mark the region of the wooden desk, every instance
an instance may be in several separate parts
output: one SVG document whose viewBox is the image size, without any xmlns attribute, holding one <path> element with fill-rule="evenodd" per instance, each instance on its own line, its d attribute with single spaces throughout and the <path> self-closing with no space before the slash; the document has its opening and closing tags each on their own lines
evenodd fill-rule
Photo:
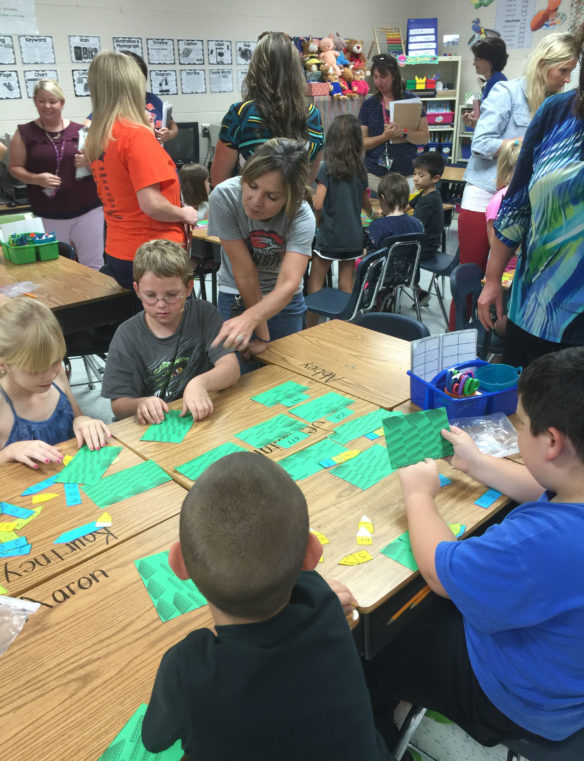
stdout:
<svg viewBox="0 0 584 761">
<path fill-rule="evenodd" d="M 251 397 L 286 381 L 294 381 L 308 387 L 311 399 L 325 394 L 332 390 L 321 383 L 292 373 L 280 367 L 268 366 L 242 376 L 234 387 L 213 395 L 214 411 L 210 418 L 194 424 L 181 444 L 140 441 L 146 427 L 139 424 L 135 416 L 115 423 L 109 427 L 116 439 L 144 458 L 153 460 L 167 471 L 176 481 L 189 490 L 193 482 L 185 476 L 175 471 L 176 467 L 224 443 L 229 441 L 249 450 L 259 452 L 275 460 L 279 460 L 327 436 L 339 424 L 330 422 L 325 419 L 308 424 L 301 430 L 309 436 L 294 446 L 285 449 L 274 443 L 257 449 L 234 437 L 236 433 L 288 411 L 287 407 L 280 405 L 268 407 L 252 401 Z M 351 395 L 355 402 L 351 407 L 359 416 L 371 411 L 374 407 Z M 170 404 L 170 409 L 182 409 L 182 400 Z"/>
<path fill-rule="evenodd" d="M 84 266 L 75 261 L 60 256 L 53 260 L 20 265 L 16 265 L 7 261 L 0 254 L 0 287 L 24 281 L 38 283 L 40 287 L 34 290 L 34 296 L 54 311 L 65 334 L 80 330 L 126 319 L 132 314 L 132 293 L 121 287 L 113 278 Z"/>
<path fill-rule="evenodd" d="M 410 342 L 388 336 L 341 320 L 332 320 L 272 342 L 258 358 L 262 361 L 283 367 L 306 377 L 315 379 L 338 391 L 354 396 L 390 410 L 410 397 L 409 377 L 406 372 L 410 367 Z"/>
<path fill-rule="evenodd" d="M 196 228 L 192 229 L 192 238 L 195 239 L 206 241 L 206 242 L 220 244 L 220 238 L 217 236 L 209 235 L 207 231 L 207 226 L 202 228 Z"/>
<path fill-rule="evenodd" d="M 64 532 L 95 520 L 103 513 L 81 490 L 82 505 L 66 507 L 63 484 L 55 484 L 41 493 L 56 493 L 60 495 L 47 502 L 41 513 L 16 534 L 26 536 L 32 547 L 30 555 L 0 559 L 0 582 L 11 596 L 18 596 L 54 576 L 70 569 L 91 558 L 91 563 L 98 563 L 97 556 L 166 519 L 179 514 L 185 494 L 184 490 L 172 481 L 106 508 L 112 519 L 112 526 L 101 528 L 84 537 L 68 543 L 54 544 L 54 540 Z M 9 463 L 0 468 L 0 500 L 30 509 L 34 507 L 31 496 L 21 497 L 22 491 L 60 471 L 63 466 L 43 465 L 36 471 L 18 463 Z M 128 449 L 123 448 L 117 461 L 108 468 L 106 475 L 140 464 L 143 460 Z M 59 446 L 63 454 L 74 454 L 77 450 L 76 443 L 72 440 Z M 6 521 L 15 520 L 5 516 Z"/>
<path fill-rule="evenodd" d="M 446 166 L 442 175 L 442 180 L 454 182 L 462 182 L 466 169 L 465 167 Z"/>
<path fill-rule="evenodd" d="M 31 616 L 14 642 L 3 655 L 0 673 L 0 720 L 2 727 L 1 757 L 7 761 L 30 761 L 34 759 L 78 761 L 96 761 L 142 702 L 148 702 L 159 662 L 165 651 L 192 630 L 212 625 L 207 606 L 164 623 L 160 620 L 134 565 L 135 560 L 166 549 L 178 537 L 178 520 L 175 516 L 95 557 L 87 558 L 79 565 L 35 587 L 29 597 L 42 603 L 41 608 Z"/>
<path fill-rule="evenodd" d="M 8 204 L 0 204 L 0 216 L 3 215 L 22 214 L 31 212 L 31 207 L 28 203 L 26 204 L 11 206 Z"/>
</svg>

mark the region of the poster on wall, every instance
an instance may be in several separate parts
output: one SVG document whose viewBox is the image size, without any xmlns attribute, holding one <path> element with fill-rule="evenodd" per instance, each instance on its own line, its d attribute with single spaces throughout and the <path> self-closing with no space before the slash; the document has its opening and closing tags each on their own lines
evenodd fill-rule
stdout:
<svg viewBox="0 0 584 761">
<path fill-rule="evenodd" d="M 204 49 L 203 40 L 191 39 L 178 39 L 177 41 L 179 61 L 179 64 L 184 65 L 198 65 L 196 66 L 204 65 Z"/>
<path fill-rule="evenodd" d="M 208 59 L 209 65 L 232 65 L 232 45 L 231 41 L 225 40 L 208 40 Z"/>
<path fill-rule="evenodd" d="M 180 73 L 181 79 L 181 90 L 183 94 L 197 94 L 206 93 L 206 74 L 204 69 L 182 69 Z"/>
<path fill-rule="evenodd" d="M 34 0 L 0 0 L 0 28 L 4 34 L 25 34 L 34 35 L 38 34 L 38 28 L 36 18 Z"/>
<path fill-rule="evenodd" d="M 495 12 L 496 12 L 495 25 L 497 31 L 505 41 L 507 49 L 532 48 L 532 32 L 530 28 L 530 22 L 536 12 L 536 0 L 497 0 Z"/>
<path fill-rule="evenodd" d="M 438 37 L 437 18 L 429 18 L 425 19 L 408 19 L 407 24 L 407 55 L 412 57 L 417 56 L 436 56 L 438 53 Z"/>
<path fill-rule="evenodd" d="M 248 72 L 248 71 L 247 67 L 246 69 L 237 69 L 237 83 L 238 89 L 240 92 L 242 91 L 243 83 Z"/>
<path fill-rule="evenodd" d="M 139 37 L 113 37 L 113 50 L 117 52 L 124 51 L 130 51 L 143 58 L 143 48 L 142 39 Z"/>
<path fill-rule="evenodd" d="M 21 91 L 17 71 L 0 71 L 0 99 L 21 99 Z"/>
<path fill-rule="evenodd" d="M 236 61 L 237 65 L 247 65 L 250 61 L 257 43 L 254 41 L 236 41 Z"/>
<path fill-rule="evenodd" d="M 77 69 L 72 71 L 74 90 L 76 97 L 89 97 L 90 95 L 88 81 L 88 69 Z"/>
<path fill-rule="evenodd" d="M 156 65 L 175 65 L 174 43 L 172 39 L 168 38 L 147 38 L 147 45 L 148 63 Z"/>
<path fill-rule="evenodd" d="M 58 75 L 57 70 L 47 69 L 36 69 L 34 70 L 24 70 L 25 85 L 28 97 L 33 99 L 34 88 L 37 82 L 41 79 L 51 79 L 58 82 Z"/>
<path fill-rule="evenodd" d="M 72 63 L 86 63 L 91 61 L 101 51 L 101 42 L 99 36 L 91 36 L 69 35 L 69 43 Z"/>
<path fill-rule="evenodd" d="M 157 95 L 174 95 L 178 94 L 177 79 L 176 71 L 170 70 L 151 70 L 150 74 L 151 92 Z"/>
<path fill-rule="evenodd" d="M 22 62 L 24 64 L 43 64 L 56 63 L 52 36 L 42 35 L 20 35 L 19 40 Z"/>
<path fill-rule="evenodd" d="M 209 69 L 210 93 L 222 93 L 233 92 L 233 74 L 232 70 L 226 69 Z"/>
<path fill-rule="evenodd" d="M 14 65 L 16 62 L 14 47 L 12 37 L 5 35 L 0 35 L 0 64 Z"/>
</svg>

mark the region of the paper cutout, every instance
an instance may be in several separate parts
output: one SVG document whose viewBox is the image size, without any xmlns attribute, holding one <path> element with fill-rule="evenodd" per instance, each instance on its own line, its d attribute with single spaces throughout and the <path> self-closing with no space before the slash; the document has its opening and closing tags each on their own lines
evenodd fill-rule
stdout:
<svg viewBox="0 0 584 761">
<path fill-rule="evenodd" d="M 73 458 L 73 456 L 68 454 L 64 456 L 62 464 L 66 467 Z"/>
<path fill-rule="evenodd" d="M 110 514 L 104 511 L 100 517 L 95 522 L 97 527 L 111 526 L 113 522 Z"/>
<path fill-rule="evenodd" d="M 136 567 L 159 616 L 163 622 L 176 618 L 180 615 L 197 609 L 206 605 L 206 600 L 192 580 L 180 580 L 173 572 L 168 563 L 168 551 L 164 551 L 135 561 Z"/>
<path fill-rule="evenodd" d="M 312 422 L 324 418 L 328 415 L 348 406 L 348 405 L 353 404 L 355 400 L 334 392 L 329 393 L 293 408 L 291 413 L 307 421 Z"/>
<path fill-rule="evenodd" d="M 176 470 L 188 478 L 194 481 L 213 463 L 225 456 L 232 453 L 239 452 L 246 452 L 247 450 L 235 444 L 228 442 L 210 450 L 204 454 L 185 463 L 177 467 Z"/>
<path fill-rule="evenodd" d="M 438 408 L 399 416 L 394 415 L 384 418 L 383 422 L 388 456 L 392 468 L 396 469 L 422 461 L 426 458 L 437 459 L 452 455 L 454 451 L 451 443 L 441 436 L 440 430 L 444 428 L 450 430 L 449 424 L 445 408 Z"/>
<path fill-rule="evenodd" d="M 352 484 L 364 491 L 374 485 L 393 472 L 387 457 L 386 451 L 383 446 L 375 444 L 361 452 L 358 457 L 336 466 L 329 471 L 332 475 Z"/>
<path fill-rule="evenodd" d="M 306 478 L 322 470 L 320 463 L 325 456 L 335 456 L 346 450 L 339 444 L 328 439 L 324 439 L 309 446 L 279 461 L 279 465 L 284 468 L 289 475 L 296 481 Z"/>
<path fill-rule="evenodd" d="M 33 515 L 23 519 L 19 519 L 13 524 L 16 531 L 20 530 L 40 514 L 44 507 L 45 506 L 41 505 L 32 509 Z"/>
<path fill-rule="evenodd" d="M 453 482 L 450 479 L 442 474 L 439 474 L 440 486 L 443 487 Z"/>
<path fill-rule="evenodd" d="M 361 518 L 358 524 L 359 528 L 364 528 L 371 533 L 375 533 L 373 523 L 369 517 L 365 513 Z"/>
<path fill-rule="evenodd" d="M 32 497 L 32 504 L 34 505 L 46 502 L 59 496 L 59 494 L 55 493 L 49 493 L 47 494 L 38 494 Z"/>
<path fill-rule="evenodd" d="M 179 740 L 170 748 L 158 754 L 151 753 L 144 748 L 141 738 L 142 723 L 147 709 L 147 704 L 142 704 L 124 726 L 113 741 L 100 757 L 98 761 L 180 761 L 183 756 L 182 742 Z"/>
<path fill-rule="evenodd" d="M 0 586 L 0 595 L 8 595 L 9 593 L 7 588 L 5 588 L 1 583 Z"/>
<path fill-rule="evenodd" d="M 372 535 L 364 526 L 360 526 L 356 535 L 357 543 L 360 545 L 371 545 L 373 541 Z"/>
<path fill-rule="evenodd" d="M 279 404 L 289 407 L 309 398 L 309 395 L 304 393 L 310 388 L 292 381 L 287 381 L 274 387 L 251 398 L 254 401 L 268 407 L 272 407 Z"/>
<path fill-rule="evenodd" d="M 29 554 L 31 550 L 31 546 L 25 537 L 17 537 L 16 539 L 0 544 L 0 558 L 4 558 Z"/>
<path fill-rule="evenodd" d="M 354 566 L 368 562 L 373 559 L 369 552 L 365 550 L 361 550 L 361 551 L 347 555 L 338 563 L 341 565 Z"/>
<path fill-rule="evenodd" d="M 476 500 L 475 500 L 474 504 L 486 509 L 490 507 L 494 502 L 502 496 L 502 493 L 494 489 L 490 489 L 486 492 Z"/>
<path fill-rule="evenodd" d="M 331 415 L 325 418 L 327 421 L 335 423 L 339 422 L 351 415 L 354 414 L 354 410 L 347 407 L 340 409 Z"/>
<path fill-rule="evenodd" d="M 66 483 L 64 486 L 66 502 L 67 506 L 75 506 L 81 504 L 82 502 L 80 490 L 78 484 Z"/>
<path fill-rule="evenodd" d="M 303 440 L 309 437 L 311 434 L 300 432 L 302 431 L 297 431 L 282 439 L 278 439 L 277 446 L 284 449 L 288 449 Z"/>
<path fill-rule="evenodd" d="M 58 536 L 53 543 L 65 543 L 70 542 L 80 537 L 85 536 L 99 529 L 96 520 L 73 529 L 67 531 Z"/>
<path fill-rule="evenodd" d="M 462 536 L 466 530 L 466 525 L 459 523 L 455 523 L 451 524 L 447 524 L 457 538 Z"/>
<path fill-rule="evenodd" d="M 107 469 L 123 448 L 119 446 L 107 446 L 97 450 L 89 450 L 85 444 L 76 454 L 70 462 L 60 473 L 56 478 L 56 483 L 66 483 L 89 484 L 96 482 L 103 476 Z"/>
<path fill-rule="evenodd" d="M 85 494 L 100 508 L 108 507 L 115 503 L 152 489 L 172 479 L 156 462 L 149 460 L 132 467 L 103 478 L 96 483 L 82 487 Z"/>
<path fill-rule="evenodd" d="M 311 528 L 310 532 L 315 535 L 321 544 L 322 545 L 324 545 L 330 543 L 330 540 L 322 533 L 318 531 Z"/>
<path fill-rule="evenodd" d="M 354 419 L 337 428 L 330 436 L 330 438 L 342 444 L 346 443 L 369 433 L 381 427 L 383 418 L 388 414 L 386 410 L 378 409 L 360 417 Z"/>
<path fill-rule="evenodd" d="M 418 566 L 412 551 L 409 531 L 408 530 L 380 550 L 381 553 L 401 564 L 413 571 L 418 571 Z M 466 532 L 466 524 L 454 523 L 448 524 L 450 529 L 457 538 Z"/>
<path fill-rule="evenodd" d="M 279 414 L 268 420 L 237 433 L 235 437 L 247 443 L 256 448 L 260 448 L 271 443 L 279 443 L 279 440 L 283 439 L 306 426 L 305 422 L 296 418 L 291 417 L 285 414 Z"/>
<path fill-rule="evenodd" d="M 163 422 L 149 426 L 140 439 L 144 441 L 151 441 L 165 443 L 179 443 L 183 441 L 193 424 L 192 414 L 188 413 L 185 417 L 181 417 L 181 410 L 170 410 L 165 416 Z"/>
<path fill-rule="evenodd" d="M 55 474 L 55 475 L 36 484 L 28 488 L 22 492 L 21 496 L 29 496 L 37 493 L 54 484 L 59 474 Z"/>
<path fill-rule="evenodd" d="M 366 434 L 365 433 L 365 438 L 367 438 L 371 440 L 374 440 L 383 436 L 383 427 L 380 428 L 370 433 Z"/>
<path fill-rule="evenodd" d="M 13 521 L 15 522 L 6 522 L 0 523 L 0 532 L 9 532 L 13 531 L 18 528 L 17 527 L 18 521 Z"/>
<path fill-rule="evenodd" d="M 329 468 L 347 461 L 356 457 L 361 454 L 361 450 L 355 449 L 347 450 L 331 458 L 328 458 L 320 462 L 320 465 L 324 468 Z"/>
<path fill-rule="evenodd" d="M 13 531 L 1 531 L 0 534 L 0 543 L 11 541 L 14 539 L 18 538 L 16 533 Z"/>
<path fill-rule="evenodd" d="M 9 515 L 16 518 L 26 518 L 34 515 L 33 510 L 28 509 L 17 506 L 10 503 L 0 502 L 0 514 L 4 514 Z"/>
</svg>

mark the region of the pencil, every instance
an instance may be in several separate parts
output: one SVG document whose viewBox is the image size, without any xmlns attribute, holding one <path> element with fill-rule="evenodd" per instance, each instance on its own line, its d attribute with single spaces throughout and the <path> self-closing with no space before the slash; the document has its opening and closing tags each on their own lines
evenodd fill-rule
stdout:
<svg viewBox="0 0 584 761">
<path fill-rule="evenodd" d="M 32 293 L 28 292 L 23 292 L 22 296 L 23 295 L 34 299 L 38 299 L 38 297 Z"/>
<path fill-rule="evenodd" d="M 388 624 L 392 623 L 396 620 L 407 610 L 414 607 L 426 597 L 431 591 L 429 586 L 425 585 L 396 612 L 392 616 L 389 620 Z"/>
</svg>

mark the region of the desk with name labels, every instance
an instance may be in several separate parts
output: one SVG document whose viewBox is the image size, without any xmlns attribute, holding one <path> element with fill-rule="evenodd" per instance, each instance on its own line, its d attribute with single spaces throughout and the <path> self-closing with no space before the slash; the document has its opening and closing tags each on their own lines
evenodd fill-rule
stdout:
<svg viewBox="0 0 584 761">
<path fill-rule="evenodd" d="M 256 447 L 237 438 L 236 434 L 280 415 L 299 421 L 293 413 L 294 408 L 279 404 L 269 407 L 251 400 L 257 395 L 289 381 L 294 382 L 306 387 L 307 402 L 328 394 L 335 389 L 275 366 L 267 366 L 242 376 L 235 386 L 212 395 L 214 411 L 210 417 L 194 424 L 181 443 L 164 443 L 141 440 L 148 426 L 139 425 L 135 416 L 114 423 L 109 427 L 116 439 L 145 459 L 151 459 L 163 468 L 180 484 L 188 489 L 193 481 L 177 471 L 176 467 L 228 442 L 244 449 L 261 453 L 275 460 L 279 460 L 325 438 L 338 423 L 327 419 L 334 416 L 334 411 L 318 420 L 301 422 L 297 427 L 298 441 L 294 443 L 287 437 L 277 439 Z M 366 414 L 375 408 L 350 393 L 345 395 L 355 401 L 347 406 L 347 410 L 353 410 L 353 416 Z M 182 399 L 168 405 L 173 410 L 182 410 Z"/>
<path fill-rule="evenodd" d="M 30 554 L 10 557 L 0 557 L 0 584 L 7 590 L 6 595 L 17 596 L 28 592 L 34 587 L 60 573 L 69 572 L 76 566 L 89 559 L 97 563 L 97 556 L 166 519 L 179 514 L 186 493 L 172 480 L 101 509 L 80 489 L 81 504 L 68 507 L 65 492 L 65 484 L 54 483 L 36 495 L 21 496 L 23 491 L 61 471 L 62 465 L 41 465 L 37 471 L 18 463 L 9 463 L 0 467 L 0 502 L 8 503 L 7 511 L 12 509 L 10 505 L 31 510 L 43 506 L 39 514 L 20 529 L 14 527 L 13 531 L 19 538 L 24 536 L 31 547 Z M 144 460 L 123 446 L 117 458 L 105 472 L 105 476 L 139 465 Z M 105 512 L 111 516 L 111 526 L 97 527 L 76 539 L 55 543 L 56 539 L 66 532 L 99 520 Z M 76 442 L 71 440 L 58 446 L 62 453 L 73 455 L 77 452 Z M 17 518 L 3 511 L 0 520 L 3 524 L 16 522 Z"/>
<path fill-rule="evenodd" d="M 332 320 L 272 342 L 258 358 L 265 363 L 277 365 L 309 378 L 313 378 L 342 393 L 355 396 L 376 405 L 390 409 L 410 398 L 409 377 L 406 373 L 410 366 L 410 346 L 409 342 L 339 320 Z"/>
</svg>

